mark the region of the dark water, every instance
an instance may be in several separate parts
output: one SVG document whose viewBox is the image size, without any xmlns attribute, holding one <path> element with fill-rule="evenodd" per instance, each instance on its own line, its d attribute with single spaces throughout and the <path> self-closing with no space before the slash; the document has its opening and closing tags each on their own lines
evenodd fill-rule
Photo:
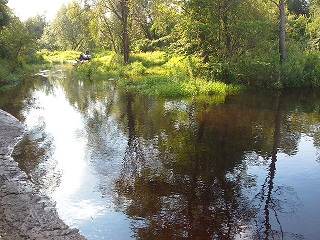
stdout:
<svg viewBox="0 0 320 240">
<path fill-rule="evenodd" d="M 106 81 L 94 82 L 73 80 L 57 68 L 44 76 L 35 76 L 17 89 L 0 96 L 0 107 L 17 117 L 26 125 L 25 139 L 15 148 L 14 156 L 23 170 L 27 172 L 36 184 L 56 201 L 59 214 L 66 223 L 79 229 L 89 239 L 311 239 L 320 239 L 320 92 L 247 92 L 225 97 L 182 99 L 163 99 L 150 96 L 141 96 L 117 91 L 116 81 Z"/>
</svg>

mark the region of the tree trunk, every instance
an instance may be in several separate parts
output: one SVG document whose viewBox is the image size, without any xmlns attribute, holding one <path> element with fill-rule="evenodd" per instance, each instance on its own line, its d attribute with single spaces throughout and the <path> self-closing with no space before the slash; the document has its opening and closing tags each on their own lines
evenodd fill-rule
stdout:
<svg viewBox="0 0 320 240">
<path fill-rule="evenodd" d="M 121 0 L 121 4 L 122 20 L 123 30 L 122 35 L 123 51 L 124 61 L 126 64 L 129 63 L 129 45 L 128 26 L 128 0 Z"/>
<path fill-rule="evenodd" d="M 283 65 L 286 63 L 286 55 L 285 38 L 285 30 L 286 32 L 285 26 L 285 22 L 286 18 L 285 13 L 285 4 L 284 0 L 279 0 L 280 19 L 279 36 L 279 46 L 280 60 L 280 64 Z"/>
</svg>

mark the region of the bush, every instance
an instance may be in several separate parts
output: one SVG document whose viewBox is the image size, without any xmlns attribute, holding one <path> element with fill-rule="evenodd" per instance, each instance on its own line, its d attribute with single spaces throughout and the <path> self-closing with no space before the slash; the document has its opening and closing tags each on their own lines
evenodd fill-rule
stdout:
<svg viewBox="0 0 320 240">
<path fill-rule="evenodd" d="M 175 76 L 179 78 L 184 78 L 188 77 L 189 73 L 189 64 L 187 58 L 183 56 L 173 56 L 173 57 L 169 59 L 169 60 L 164 66 L 167 71 L 167 74 L 171 76 Z"/>
<path fill-rule="evenodd" d="M 132 63 L 131 63 L 129 67 L 131 75 L 135 76 L 144 75 L 146 71 L 146 66 L 145 68 L 141 62 L 134 62 Z"/>
<path fill-rule="evenodd" d="M 38 53 L 33 54 L 30 58 L 29 56 L 26 60 L 26 64 L 41 64 L 45 63 L 45 60 L 42 54 Z"/>
<path fill-rule="evenodd" d="M 43 55 L 45 60 L 51 63 L 56 63 L 61 64 L 67 61 L 68 60 L 74 60 L 78 58 L 80 53 L 79 51 L 50 51 L 46 49 L 44 49 L 39 53 Z"/>
<path fill-rule="evenodd" d="M 285 87 L 290 88 L 295 87 L 293 88 L 304 87 L 320 87 L 320 54 L 317 52 L 308 52 L 308 53 L 293 57 L 286 65 L 284 70 L 284 74 L 283 81 Z"/>
<path fill-rule="evenodd" d="M 92 79 L 96 79 L 96 73 L 97 75 L 100 71 L 99 68 L 103 64 L 97 61 L 92 60 L 87 63 L 85 63 L 81 65 L 75 66 L 75 72 L 77 77 L 80 78 L 84 78 L 92 80 Z"/>
<path fill-rule="evenodd" d="M 224 83 L 230 84 L 236 82 L 236 75 L 234 66 L 230 66 L 232 65 L 229 63 L 218 63 L 212 62 L 208 64 L 208 69 L 206 74 L 205 77 L 206 78 L 210 80 L 220 81 Z"/>
<path fill-rule="evenodd" d="M 304 78 L 306 82 L 308 82 L 310 86 L 315 87 L 320 87 L 320 57 L 319 53 L 316 53 L 312 52 L 308 54 L 307 55 L 305 61 L 303 72 L 304 72 L 303 77 Z"/>
<path fill-rule="evenodd" d="M 17 71 L 14 73 L 13 74 L 10 70 L 10 67 L 6 61 L 0 59 L 0 90 L 16 84 L 23 74 L 21 71 Z"/>
<path fill-rule="evenodd" d="M 158 50 L 164 49 L 164 48 L 169 46 L 170 44 L 170 36 L 166 36 L 161 38 L 153 40 L 146 39 L 138 40 L 135 43 L 135 47 L 134 47 L 136 51 L 147 52 L 152 52 Z"/>
<path fill-rule="evenodd" d="M 162 51 L 156 51 L 152 52 L 140 53 L 135 53 L 131 55 L 131 60 L 133 61 L 137 61 L 142 62 L 142 64 L 146 67 L 160 66 L 164 64 L 168 61 L 168 57 L 166 53 Z"/>
<path fill-rule="evenodd" d="M 279 76 L 280 71 L 279 69 L 279 65 L 273 63 L 260 61 L 254 60 L 256 61 L 252 61 L 243 61 L 236 65 L 237 79 L 237 83 L 247 86 L 251 87 L 272 88 L 279 87 Z"/>
<path fill-rule="evenodd" d="M 120 65 L 124 65 L 124 61 L 122 56 L 120 54 L 114 53 L 113 53 L 110 58 L 109 61 L 108 65 L 109 64 L 112 67 L 116 67 Z"/>
</svg>

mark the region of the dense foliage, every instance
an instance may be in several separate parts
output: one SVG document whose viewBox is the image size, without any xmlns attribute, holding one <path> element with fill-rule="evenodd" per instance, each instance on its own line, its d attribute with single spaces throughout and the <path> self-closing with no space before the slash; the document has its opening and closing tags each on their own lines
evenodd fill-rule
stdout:
<svg viewBox="0 0 320 240">
<path fill-rule="evenodd" d="M 15 84 L 23 75 L 24 71 L 26 71 L 26 65 L 40 62 L 43 58 L 36 52 L 39 48 L 38 40 L 40 39 L 43 33 L 43 30 L 46 25 L 44 18 L 40 16 L 33 17 L 24 22 L 22 22 L 19 18 L 15 17 L 7 6 L 7 0 L 0 0 L 0 86 Z"/>
<path fill-rule="evenodd" d="M 99 0 L 73 1 L 67 5 L 63 5 L 52 22 L 47 24 L 43 17 L 36 17 L 23 23 L 12 15 L 5 0 L 1 0 L 0 5 L 1 15 L 0 19 L 1 35 L 0 39 L 1 45 L 0 54 L 1 58 L 13 62 L 11 71 L 18 65 L 31 59 L 25 55 L 34 54 L 37 49 L 83 51 L 88 48 L 112 51 L 123 56 L 123 64 L 131 64 L 136 60 L 132 57 L 133 53 L 142 52 L 165 51 L 168 56 L 182 56 L 182 59 L 193 59 L 189 63 L 192 79 L 200 79 L 204 82 L 220 81 L 227 84 L 239 84 L 251 87 L 267 87 L 271 88 L 294 87 L 318 87 L 320 83 L 320 56 L 319 52 L 320 32 L 320 0 L 279 0 L 279 2 L 270 0 L 139 0 Z"/>
</svg>

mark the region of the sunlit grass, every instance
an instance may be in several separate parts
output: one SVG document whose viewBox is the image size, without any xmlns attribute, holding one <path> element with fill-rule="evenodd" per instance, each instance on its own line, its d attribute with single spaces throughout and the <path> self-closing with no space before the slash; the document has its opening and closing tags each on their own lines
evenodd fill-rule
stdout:
<svg viewBox="0 0 320 240">
<path fill-rule="evenodd" d="M 232 85 L 228 85 L 224 83 L 220 82 L 216 82 L 206 81 L 200 79 L 198 80 L 186 79 L 182 80 L 168 75 L 162 76 L 149 76 L 136 78 L 124 79 L 120 79 L 118 82 L 120 86 L 128 91 L 139 92 L 152 95 L 158 95 L 166 97 L 181 97 L 194 96 L 205 95 L 209 96 L 218 95 L 225 95 L 229 93 L 234 92 L 241 90 L 240 86 Z"/>
<path fill-rule="evenodd" d="M 67 62 L 70 60 L 74 60 L 79 56 L 80 52 L 78 51 L 53 51 L 53 52 L 45 50 L 40 51 L 43 55 L 45 60 L 50 63 L 55 64 L 62 64 Z"/>
<path fill-rule="evenodd" d="M 205 95 L 209 96 L 216 95 L 225 95 L 233 91 L 237 91 L 241 88 L 213 80 L 205 80 L 195 74 L 198 72 L 197 65 L 199 59 L 187 57 L 179 55 L 170 55 L 165 52 L 160 51 L 141 53 L 135 53 L 131 54 L 131 64 L 124 65 L 122 56 L 113 52 L 105 52 L 101 51 L 93 54 L 93 59 L 88 63 L 74 67 L 73 77 L 79 79 L 89 79 L 93 81 L 117 80 L 118 86 L 127 91 L 131 91 L 139 93 L 169 97 L 180 97 Z M 80 53 L 76 51 L 67 51 L 65 52 L 55 52 L 46 55 L 45 59 L 53 63 L 60 63 L 65 62 L 70 59 L 75 59 Z"/>
</svg>

